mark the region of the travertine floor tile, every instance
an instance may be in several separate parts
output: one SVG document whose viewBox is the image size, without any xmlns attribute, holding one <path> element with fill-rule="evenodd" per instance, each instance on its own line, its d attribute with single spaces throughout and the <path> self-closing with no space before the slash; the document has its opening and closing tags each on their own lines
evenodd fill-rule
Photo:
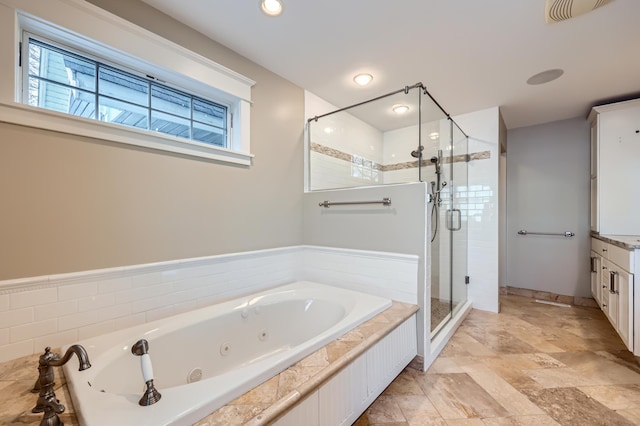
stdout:
<svg viewBox="0 0 640 426">
<path fill-rule="evenodd" d="M 592 352 L 586 351 L 580 351 L 576 352 L 569 352 L 554 354 L 552 356 L 578 372 L 582 376 L 598 382 L 601 384 L 640 384 L 640 374 L 625 367 L 602 357 Z"/>
<path fill-rule="evenodd" d="M 416 380 L 422 389 L 444 419 L 466 418 L 503 417 L 510 414 L 476 382 L 467 373 L 453 373 L 451 374 L 428 375 L 416 376 Z"/>
<path fill-rule="evenodd" d="M 405 370 L 387 387 L 383 394 L 388 396 L 393 395 L 419 395 L 423 400 L 426 399 L 424 393 L 416 381 L 413 375 Z"/>
<path fill-rule="evenodd" d="M 523 370 L 523 373 L 529 376 L 544 388 L 574 387 L 581 386 L 586 386 L 602 384 L 601 380 L 583 376 L 576 369 L 568 368 L 541 369 L 527 370 Z"/>
<path fill-rule="evenodd" d="M 506 425 L 521 426 L 551 426 L 566 425 L 587 426 L 640 424 L 640 367 L 632 354 L 628 352 L 612 327 L 598 309 L 578 307 L 564 308 L 535 303 L 530 299 L 517 296 L 502 296 L 502 314 L 472 311 L 426 373 L 406 369 L 384 393 L 384 398 L 392 398 L 404 417 L 401 421 L 393 405 L 388 409 L 389 417 L 378 416 L 375 423 L 364 414 L 355 425 L 362 426 L 377 424 L 388 426 L 394 424 L 468 426 Z M 416 384 L 426 396 L 417 393 Z"/>
<path fill-rule="evenodd" d="M 630 385 L 611 385 L 603 386 L 581 387 L 577 388 L 584 393 L 612 410 L 619 410 L 640 408 L 640 386 L 635 384 Z"/>
<path fill-rule="evenodd" d="M 547 412 L 549 416 L 562 425 L 600 425 L 604 424 L 612 426 L 623 426 L 632 425 L 633 423 L 614 411 L 610 410 L 606 407 L 588 396 L 576 388 L 552 388 L 535 391 L 524 390 L 524 392 L 534 403 Z"/>
<path fill-rule="evenodd" d="M 449 426 L 485 426 L 484 421 L 483 423 L 482 419 L 475 418 L 471 419 L 447 419 L 445 423 Z"/>
<path fill-rule="evenodd" d="M 390 396 L 379 396 L 376 400 L 366 411 L 366 415 L 371 425 L 381 423 L 379 424 L 399 423 L 406 424 L 406 420 L 399 406 L 394 398 Z"/>
<path fill-rule="evenodd" d="M 633 424 L 640 425 L 640 407 L 635 408 L 622 410 L 617 411 L 617 413 L 621 415 L 625 418 L 633 423 Z"/>
<path fill-rule="evenodd" d="M 407 422 L 412 426 L 433 425 L 441 425 L 446 424 L 430 400 L 423 396 L 413 395 L 406 395 L 402 396 L 395 396 L 394 398 L 401 410 Z"/>
<path fill-rule="evenodd" d="M 494 372 L 488 371 L 469 371 L 469 376 L 483 388 L 495 400 L 501 405 L 508 410 L 511 415 L 540 415 L 545 413 L 539 408 L 534 404 L 525 396 L 510 385 Z"/>
</svg>

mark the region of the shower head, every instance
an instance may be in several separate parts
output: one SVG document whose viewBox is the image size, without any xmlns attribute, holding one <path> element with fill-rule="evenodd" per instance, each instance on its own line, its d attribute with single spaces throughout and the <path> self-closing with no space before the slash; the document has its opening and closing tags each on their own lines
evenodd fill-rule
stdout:
<svg viewBox="0 0 640 426">
<path fill-rule="evenodd" d="M 439 162 L 439 158 L 435 156 L 434 156 L 430 158 L 430 162 L 436 164 Z"/>
<path fill-rule="evenodd" d="M 422 152 L 424 148 L 424 146 L 420 145 L 417 150 L 413 151 L 410 153 L 412 157 L 417 158 L 421 158 L 422 156 Z"/>
</svg>

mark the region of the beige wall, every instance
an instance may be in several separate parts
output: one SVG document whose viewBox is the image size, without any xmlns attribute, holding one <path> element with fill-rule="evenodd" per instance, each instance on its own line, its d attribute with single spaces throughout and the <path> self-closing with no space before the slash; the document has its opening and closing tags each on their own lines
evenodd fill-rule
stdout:
<svg viewBox="0 0 640 426">
<path fill-rule="evenodd" d="M 90 1 L 257 81 L 252 91 L 251 126 L 251 151 L 255 155 L 253 167 L 239 167 L 96 140 L 0 123 L 0 280 L 151 262 L 298 244 L 302 242 L 303 147 L 304 97 L 302 89 L 136 0 L 95 0 Z"/>
</svg>

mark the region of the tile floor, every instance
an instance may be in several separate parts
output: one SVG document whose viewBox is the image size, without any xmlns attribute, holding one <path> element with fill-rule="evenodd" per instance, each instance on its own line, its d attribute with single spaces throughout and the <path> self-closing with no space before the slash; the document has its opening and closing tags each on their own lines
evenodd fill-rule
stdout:
<svg viewBox="0 0 640 426">
<path fill-rule="evenodd" d="M 473 310 L 426 373 L 406 368 L 356 422 L 355 426 L 378 425 L 441 425 L 446 426 L 521 425 L 627 425 L 640 424 L 640 368 L 599 309 L 576 307 L 567 308 L 535 303 L 533 299 L 516 296 L 501 296 L 502 313 L 496 314 Z"/>
</svg>

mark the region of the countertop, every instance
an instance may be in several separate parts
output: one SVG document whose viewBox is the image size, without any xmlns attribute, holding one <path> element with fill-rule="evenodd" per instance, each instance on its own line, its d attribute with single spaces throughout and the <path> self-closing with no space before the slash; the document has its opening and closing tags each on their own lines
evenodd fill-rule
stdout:
<svg viewBox="0 0 640 426">
<path fill-rule="evenodd" d="M 592 233 L 592 237 L 599 239 L 606 242 L 617 246 L 623 248 L 630 250 L 640 249 L 640 236 L 636 235 L 603 235 L 593 232 Z"/>
<path fill-rule="evenodd" d="M 353 360 L 393 330 L 418 310 L 418 306 L 394 301 L 391 307 L 290 367 L 284 371 L 196 423 L 197 426 L 205 426 L 235 424 L 249 424 L 256 425 L 269 424 L 318 387 L 339 372 Z M 30 392 L 38 375 L 37 369 L 39 354 L 0 363 L 0 391 L 4 397 L 4 402 L 0 412 L 0 425 L 39 425 L 43 415 L 30 413 L 37 399 L 37 394 Z M 62 368 L 54 367 L 56 378 L 55 392 L 58 399 L 65 405 L 66 409 L 61 418 L 66 425 L 79 425 L 64 376 Z M 69 362 L 77 362 L 74 356 Z M 60 353 L 59 348 L 55 352 Z"/>
</svg>

